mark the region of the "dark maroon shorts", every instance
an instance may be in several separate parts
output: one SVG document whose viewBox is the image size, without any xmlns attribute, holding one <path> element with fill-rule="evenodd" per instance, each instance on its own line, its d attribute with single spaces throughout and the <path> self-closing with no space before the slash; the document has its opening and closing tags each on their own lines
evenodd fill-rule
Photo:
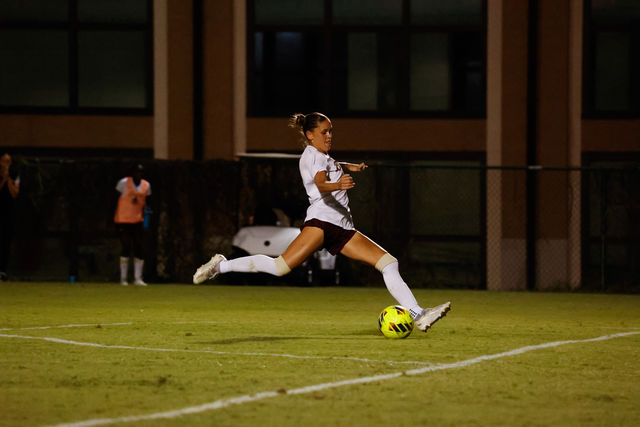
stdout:
<svg viewBox="0 0 640 427">
<path fill-rule="evenodd" d="M 323 248 L 325 248 L 333 255 L 337 255 L 352 237 L 356 232 L 356 230 L 347 230 L 333 224 L 323 221 L 314 218 L 304 223 L 301 228 L 302 229 L 307 226 L 321 228 L 324 232 L 324 237 Z"/>
</svg>

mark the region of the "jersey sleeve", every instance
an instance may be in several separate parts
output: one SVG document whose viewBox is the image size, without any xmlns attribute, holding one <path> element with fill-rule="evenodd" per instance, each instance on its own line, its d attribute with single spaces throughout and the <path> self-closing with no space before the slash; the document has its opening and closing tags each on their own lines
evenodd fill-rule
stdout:
<svg viewBox="0 0 640 427">
<path fill-rule="evenodd" d="M 307 162 L 306 169 L 308 172 L 311 179 L 313 180 L 318 172 L 325 171 L 327 170 L 327 157 L 316 151 L 314 153 L 313 150 L 307 158 Z"/>
<path fill-rule="evenodd" d="M 124 194 L 126 191 L 126 178 L 122 178 L 117 184 L 115 188 L 116 190 L 122 194 Z"/>
</svg>

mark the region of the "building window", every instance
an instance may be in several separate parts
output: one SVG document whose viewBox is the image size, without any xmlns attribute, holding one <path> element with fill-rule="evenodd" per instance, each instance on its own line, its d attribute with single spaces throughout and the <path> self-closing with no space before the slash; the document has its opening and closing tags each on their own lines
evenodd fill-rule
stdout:
<svg viewBox="0 0 640 427">
<path fill-rule="evenodd" d="M 640 3 L 636 0 L 585 0 L 584 77 L 584 115 L 588 117 L 640 117 L 640 86 L 634 77 L 640 75 Z"/>
<path fill-rule="evenodd" d="M 297 111 L 331 111 L 332 116 L 425 117 L 485 117 L 485 39 L 485 0 L 318 0 L 301 1 L 291 0 L 248 0 L 248 100 L 250 116 L 281 116 Z"/>
<path fill-rule="evenodd" d="M 146 0 L 5 0 L 0 3 L 0 66 L 0 109 L 5 112 L 26 112 L 93 113 L 108 112 L 150 114 L 152 109 L 152 0 Z"/>
</svg>

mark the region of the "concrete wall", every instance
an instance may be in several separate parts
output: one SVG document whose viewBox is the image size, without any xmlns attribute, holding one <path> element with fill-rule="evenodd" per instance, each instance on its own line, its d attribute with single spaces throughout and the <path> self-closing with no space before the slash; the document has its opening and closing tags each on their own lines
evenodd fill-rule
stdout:
<svg viewBox="0 0 640 427">
<path fill-rule="evenodd" d="M 28 114 L 0 114 L 0 146 L 35 148 L 79 148 L 88 149 L 111 148 L 124 148 L 149 149 L 153 148 L 153 118 L 148 116 L 117 116 L 113 115 L 103 116 L 74 115 Z"/>
<path fill-rule="evenodd" d="M 380 151 L 404 151 L 447 152 L 484 151 L 485 133 L 485 121 L 481 119 L 464 120 L 384 119 L 358 119 L 336 118 L 331 121 L 335 130 L 334 150 L 371 152 Z M 288 117 L 280 118 L 248 118 L 247 123 L 247 151 L 294 151 L 300 149 L 299 135 L 287 126 Z"/>
</svg>

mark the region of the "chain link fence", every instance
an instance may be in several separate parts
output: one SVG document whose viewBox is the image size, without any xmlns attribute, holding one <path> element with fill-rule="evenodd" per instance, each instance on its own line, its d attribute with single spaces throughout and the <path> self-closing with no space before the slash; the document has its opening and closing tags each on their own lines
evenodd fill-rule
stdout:
<svg viewBox="0 0 640 427">
<path fill-rule="evenodd" d="M 400 259 L 402 276 L 413 287 L 484 289 L 622 291 L 640 291 L 640 169 L 636 166 L 601 164 L 586 168 L 487 167 L 478 162 L 372 162 L 366 171 L 352 174 L 357 185 L 349 194 L 357 228 Z M 294 227 L 300 225 L 307 209 L 307 198 L 299 178 L 297 160 L 290 158 L 246 158 L 236 161 L 201 162 L 144 160 L 145 176 L 152 184 L 151 217 L 146 233 L 148 252 L 145 275 L 149 282 L 190 282 L 194 269 L 215 252 L 230 253 L 234 233 L 274 207 L 285 213 Z M 9 270 L 12 280 L 67 280 L 72 276 L 81 281 L 118 281 L 119 240 L 112 220 L 117 198 L 115 184 L 129 169 L 133 161 L 107 160 L 44 161 L 13 156 L 21 177 L 21 193 L 15 205 L 15 232 Z M 342 285 L 381 285 L 381 276 L 372 268 L 338 257 Z"/>
</svg>

